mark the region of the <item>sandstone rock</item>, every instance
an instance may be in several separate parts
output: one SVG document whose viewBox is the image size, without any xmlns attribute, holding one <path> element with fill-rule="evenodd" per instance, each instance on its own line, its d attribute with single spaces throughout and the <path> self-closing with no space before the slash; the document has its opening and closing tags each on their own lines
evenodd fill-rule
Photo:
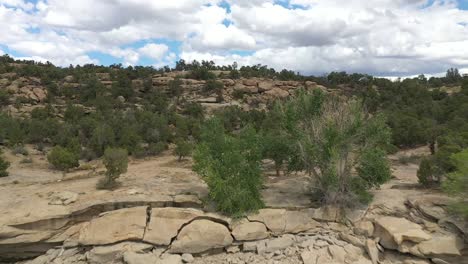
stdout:
<svg viewBox="0 0 468 264">
<path fill-rule="evenodd" d="M 221 79 L 221 83 L 222 81 L 224 85 L 227 86 L 233 86 L 235 85 L 235 81 L 231 79 Z"/>
<path fill-rule="evenodd" d="M 258 221 L 264 223 L 269 230 L 276 234 L 291 233 L 296 233 L 309 230 L 319 225 L 316 221 L 311 218 L 308 211 L 288 211 L 284 209 L 261 209 L 257 214 L 248 216 L 248 219 L 252 221 Z"/>
<path fill-rule="evenodd" d="M 316 252 L 310 250 L 306 250 L 301 253 L 301 258 L 304 264 L 317 264 L 317 260 L 318 256 L 316 253 Z"/>
<path fill-rule="evenodd" d="M 174 198 L 174 202 L 177 207 L 190 208 L 200 208 L 202 207 L 202 203 L 198 197 L 197 195 L 192 195 L 186 194 L 188 195 L 184 195 L 180 194 L 182 195 L 176 195 Z"/>
<path fill-rule="evenodd" d="M 247 86 L 243 84 L 237 83 L 236 83 L 233 88 L 234 90 L 239 91 L 250 94 L 258 93 L 258 87 L 256 86 Z"/>
<path fill-rule="evenodd" d="M 435 264 L 451 264 L 441 259 L 437 258 L 432 258 L 431 261 Z"/>
<path fill-rule="evenodd" d="M 461 250 L 464 248 L 463 241 L 454 235 L 434 235 L 430 240 L 421 242 L 417 246 L 418 251 L 425 257 L 431 257 L 452 256 L 461 256 Z"/>
<path fill-rule="evenodd" d="M 174 78 L 172 77 L 157 77 L 152 79 L 153 84 L 157 86 L 164 86 L 169 84 L 169 82 L 174 80 Z"/>
<path fill-rule="evenodd" d="M 226 252 L 229 253 L 235 253 L 240 252 L 240 250 L 239 246 L 235 245 L 231 246 L 230 246 L 226 248 Z"/>
<path fill-rule="evenodd" d="M 79 233 L 78 239 L 78 243 L 82 245 L 98 245 L 109 244 L 125 240 L 142 240 L 146 224 L 146 206 L 136 207 L 117 210 L 105 213 L 97 218 L 93 219 L 82 227 Z"/>
<path fill-rule="evenodd" d="M 363 254 L 363 250 L 360 248 L 350 244 L 348 244 L 343 247 L 346 252 L 346 262 L 352 262 L 357 261 L 361 258 Z"/>
<path fill-rule="evenodd" d="M 182 258 L 180 255 L 166 254 L 162 254 L 164 255 L 160 257 L 162 258 L 155 263 L 157 264 L 182 264 Z"/>
<path fill-rule="evenodd" d="M 244 241 L 253 240 L 259 240 L 268 237 L 268 233 L 266 228 L 264 224 L 263 223 L 255 222 L 250 222 L 247 220 L 243 220 L 233 225 L 232 234 L 236 240 Z"/>
<path fill-rule="evenodd" d="M 363 241 L 359 238 L 351 235 L 347 233 L 340 233 L 340 235 L 339 235 L 341 239 L 357 247 L 359 247 L 363 248 L 365 245 L 364 241 Z"/>
<path fill-rule="evenodd" d="M 354 233 L 358 235 L 362 235 L 367 237 L 371 237 L 373 235 L 374 231 L 374 226 L 372 222 L 368 221 L 359 221 L 361 222 L 357 222 L 354 226 Z"/>
<path fill-rule="evenodd" d="M 263 81 L 258 83 L 258 88 L 260 92 L 268 91 L 274 88 L 274 83 L 270 81 Z"/>
<path fill-rule="evenodd" d="M 173 242 L 169 252 L 174 253 L 200 253 L 211 249 L 222 248 L 232 244 L 233 239 L 228 229 L 224 225 L 207 220 L 196 220 L 183 228 L 178 235 L 176 241 Z"/>
<path fill-rule="evenodd" d="M 317 208 L 313 208 L 309 209 L 309 213 L 310 213 L 312 218 L 318 221 L 324 221 L 337 222 L 341 221 L 342 213 L 339 208 L 331 206 L 322 206 L 324 207 Z"/>
<path fill-rule="evenodd" d="M 336 245 L 332 245 L 328 247 L 329 254 L 330 254 L 333 260 L 339 263 L 344 263 L 347 254 L 343 247 L 341 247 Z"/>
<path fill-rule="evenodd" d="M 392 217 L 388 216 L 384 216 L 376 219 L 375 222 L 375 236 L 380 238 L 380 244 L 386 248 L 391 249 L 397 249 L 404 241 L 408 241 L 412 242 L 417 243 L 428 240 L 432 237 L 423 231 L 421 226 L 418 225 L 403 218 Z"/>
<path fill-rule="evenodd" d="M 127 252 L 143 253 L 149 250 L 153 247 L 147 244 L 131 242 L 123 242 L 118 244 L 109 246 L 98 246 L 93 248 L 86 253 L 86 258 L 89 263 L 92 264 L 113 263 L 118 262 L 120 263 L 123 258 L 124 253 Z"/>
<path fill-rule="evenodd" d="M 242 248 L 244 252 L 253 252 L 257 251 L 257 243 L 259 242 L 244 242 Z"/>
<path fill-rule="evenodd" d="M 292 246 L 295 242 L 294 236 L 292 235 L 287 234 L 280 237 L 268 240 L 265 241 L 265 249 L 262 251 L 268 253 L 274 252 L 278 250 L 283 250 L 290 246 Z M 257 251 L 258 249 L 258 244 L 257 246 Z M 258 252 L 261 253 L 263 252 Z"/>
<path fill-rule="evenodd" d="M 47 93 L 44 88 L 42 88 L 36 87 L 32 89 L 32 93 L 34 94 L 36 100 L 41 102 L 45 100 L 47 96 Z"/>
<path fill-rule="evenodd" d="M 169 245 L 174 237 L 176 237 L 181 227 L 195 218 L 203 215 L 202 211 L 194 209 L 182 208 L 174 208 L 169 207 L 165 208 L 153 208 L 151 213 L 150 220 L 145 233 L 144 240 L 153 244 L 160 245 Z"/>
<path fill-rule="evenodd" d="M 123 255 L 123 257 L 124 263 L 129 264 L 141 264 L 156 263 L 158 259 L 155 255 L 151 253 L 141 254 L 133 252 L 125 252 Z"/>
<path fill-rule="evenodd" d="M 244 79 L 242 82 L 243 85 L 248 86 L 257 86 L 257 82 L 258 84 L 257 80 L 253 79 Z"/>
<path fill-rule="evenodd" d="M 73 192 L 67 191 L 63 191 L 59 192 L 55 192 L 50 195 L 50 200 L 48 204 L 51 205 L 68 205 L 75 202 L 78 198 L 78 194 Z"/>
<path fill-rule="evenodd" d="M 194 261 L 194 257 L 190 254 L 187 253 L 183 254 L 182 255 L 182 261 L 185 263 L 190 263 Z"/>
<path fill-rule="evenodd" d="M 273 98 L 285 98 L 289 96 L 289 92 L 286 91 L 276 87 L 270 90 L 266 91 L 265 90 L 265 94 L 272 97 Z"/>
<path fill-rule="evenodd" d="M 368 254 L 373 264 L 378 264 L 379 262 L 379 252 L 377 248 L 377 246 L 374 240 L 370 239 L 367 239 L 366 242 L 365 247 Z"/>
</svg>

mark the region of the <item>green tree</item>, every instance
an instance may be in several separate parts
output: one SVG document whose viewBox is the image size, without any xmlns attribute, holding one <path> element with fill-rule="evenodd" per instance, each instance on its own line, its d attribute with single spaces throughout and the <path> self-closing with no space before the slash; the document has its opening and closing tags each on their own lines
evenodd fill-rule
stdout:
<svg viewBox="0 0 468 264">
<path fill-rule="evenodd" d="M 105 178 L 100 180 L 97 185 L 98 189 L 112 189 L 118 186 L 117 179 L 123 173 L 127 172 L 128 166 L 128 154 L 127 150 L 119 148 L 108 148 L 105 150 L 103 162 L 106 168 Z"/>
<path fill-rule="evenodd" d="M 5 177 L 9 175 L 7 170 L 10 164 L 8 161 L 4 160 L 1 156 L 2 153 L 0 149 L 0 177 Z"/>
<path fill-rule="evenodd" d="M 261 157 L 261 149 L 259 139 L 255 131 L 251 128 L 244 129 L 239 135 L 235 136 L 229 135 L 224 132 L 224 128 L 221 121 L 217 117 L 207 121 L 202 130 L 201 142 L 197 147 L 194 154 L 194 170 L 201 175 L 208 185 L 210 197 L 216 204 L 219 211 L 232 215 L 240 215 L 247 212 L 256 210 L 264 206 L 261 198 L 260 189 L 262 185 L 262 181 L 260 165 Z"/>
<path fill-rule="evenodd" d="M 78 155 L 67 149 L 60 146 L 55 146 L 48 155 L 47 158 L 49 163 L 53 165 L 56 169 L 64 171 L 67 171 L 72 168 L 80 166 L 79 165 L 79 159 Z"/>
<path fill-rule="evenodd" d="M 434 175 L 431 159 L 427 158 L 423 158 L 420 163 L 417 173 L 418 180 L 422 185 L 427 186 L 431 185 L 432 182 L 433 184 L 433 173 Z"/>
<path fill-rule="evenodd" d="M 443 189 L 450 195 L 458 197 L 459 201 L 452 206 L 455 211 L 460 213 L 466 217 L 468 217 L 468 153 L 468 149 L 453 155 L 451 157 L 456 168 L 456 171 L 448 174 L 446 179 L 443 184 Z"/>
</svg>

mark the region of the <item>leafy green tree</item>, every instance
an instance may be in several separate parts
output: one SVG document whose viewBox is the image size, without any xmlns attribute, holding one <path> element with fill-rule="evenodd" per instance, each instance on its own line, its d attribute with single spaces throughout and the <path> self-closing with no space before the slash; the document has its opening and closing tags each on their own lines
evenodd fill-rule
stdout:
<svg viewBox="0 0 468 264">
<path fill-rule="evenodd" d="M 56 169 L 64 171 L 67 171 L 72 168 L 80 166 L 79 165 L 79 159 L 78 155 L 67 149 L 60 146 L 55 146 L 48 155 L 47 158 L 49 163 L 53 165 Z"/>
<path fill-rule="evenodd" d="M 201 175 L 208 185 L 210 198 L 216 203 L 217 207 L 221 212 L 233 215 L 240 215 L 247 212 L 256 210 L 264 206 L 261 198 L 260 189 L 262 185 L 262 181 L 260 165 L 261 157 L 261 149 L 258 136 L 254 130 L 250 128 L 246 128 L 237 136 L 229 135 L 225 133 L 221 120 L 214 118 L 207 121 L 202 130 L 201 142 L 197 147 L 194 154 L 194 170 Z"/>
<path fill-rule="evenodd" d="M 10 164 L 9 162 L 5 160 L 0 156 L 0 173 L 0 177 L 5 177 L 9 175 L 7 170 Z M 2 154 L 1 149 L 0 151 L 0 155 Z"/>
<path fill-rule="evenodd" d="M 128 154 L 127 150 L 119 148 L 109 148 L 105 150 L 103 162 L 106 168 L 105 178 L 100 180 L 97 185 L 98 189 L 112 189 L 118 186 L 117 179 L 120 175 L 127 172 L 128 166 Z"/>
<path fill-rule="evenodd" d="M 174 150 L 174 153 L 177 157 L 178 155 L 178 161 L 182 161 L 183 158 L 190 155 L 192 151 L 193 147 L 191 143 L 188 141 L 181 139 L 177 139 L 176 142 L 176 146 Z"/>
<path fill-rule="evenodd" d="M 430 186 L 433 181 L 433 173 L 434 175 L 431 159 L 427 158 L 423 158 L 420 163 L 419 168 L 417 172 L 418 182 L 425 186 Z"/>
<path fill-rule="evenodd" d="M 102 156 L 104 153 L 105 149 L 115 144 L 115 135 L 114 131 L 111 126 L 110 126 L 106 124 L 99 124 L 94 130 L 90 139 L 90 145 L 92 149 L 98 156 Z"/>
<path fill-rule="evenodd" d="M 456 171 L 448 174 L 446 179 L 443 184 L 443 189 L 450 195 L 458 197 L 459 201 L 453 205 L 453 209 L 466 217 L 468 217 L 468 179 L 468 149 L 451 156 L 456 168 Z"/>
</svg>

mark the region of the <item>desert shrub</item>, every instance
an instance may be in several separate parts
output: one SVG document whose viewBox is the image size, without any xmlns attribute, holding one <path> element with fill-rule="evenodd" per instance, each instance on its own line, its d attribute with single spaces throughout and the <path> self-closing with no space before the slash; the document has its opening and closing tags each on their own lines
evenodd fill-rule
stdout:
<svg viewBox="0 0 468 264">
<path fill-rule="evenodd" d="M 298 132 L 298 139 L 299 153 L 302 164 L 299 168 L 306 170 L 313 178 L 312 192 L 314 197 L 326 204 L 333 204 L 348 207 L 353 206 L 360 202 L 369 200 L 370 195 L 367 191 L 372 187 L 377 186 L 390 178 L 390 169 L 385 157 L 386 153 L 382 150 L 389 144 L 391 133 L 386 124 L 386 119 L 381 115 L 370 116 L 365 113 L 360 102 L 356 101 L 347 101 L 335 96 L 326 96 L 321 92 L 317 91 L 311 94 L 301 91 L 296 97 L 289 100 L 284 108 L 287 116 L 290 116 L 288 123 L 292 123 L 294 130 Z M 353 169 L 357 171 L 357 176 L 352 173 Z"/>
<path fill-rule="evenodd" d="M 24 158 L 19 162 L 22 164 L 29 164 L 33 163 L 33 162 L 32 158 Z"/>
<path fill-rule="evenodd" d="M 0 105 L 7 105 L 9 102 L 11 96 L 10 95 L 6 90 L 0 90 Z"/>
<path fill-rule="evenodd" d="M 79 159 L 78 155 L 67 149 L 60 146 L 55 146 L 48 155 L 47 158 L 48 162 L 53 165 L 53 167 L 59 170 L 66 171 L 67 171 L 72 168 L 80 166 L 79 165 Z"/>
<path fill-rule="evenodd" d="M 9 167 L 10 163 L 2 158 L 1 155 L 2 153 L 0 149 L 0 177 L 5 177 L 9 175 L 7 171 L 8 167 Z"/>
<path fill-rule="evenodd" d="M 431 160 L 428 158 L 423 158 L 420 163 L 417 173 L 417 175 L 419 183 L 425 186 L 429 186 L 433 181 L 433 168 Z"/>
<path fill-rule="evenodd" d="M 194 153 L 194 170 L 201 175 L 208 185 L 210 198 L 216 203 L 218 210 L 224 213 L 232 215 L 240 215 L 247 212 L 256 210 L 264 206 L 261 198 L 260 189 L 262 185 L 262 181 L 260 165 L 261 157 L 261 149 L 258 136 L 252 128 L 246 128 L 239 135 L 235 136 L 229 135 L 225 133 L 222 123 L 219 119 L 210 119 L 206 123 L 202 130 L 201 137 L 201 142 L 197 147 Z"/>
<path fill-rule="evenodd" d="M 30 154 L 29 153 L 28 150 L 23 146 L 25 145 L 19 144 L 18 144 L 14 146 L 11 152 L 16 155 L 22 155 L 26 156 Z"/>
<path fill-rule="evenodd" d="M 183 158 L 188 156 L 191 154 L 193 147 L 191 143 L 188 141 L 180 138 L 176 140 L 176 145 L 174 151 L 174 155 L 178 156 L 178 161 L 182 161 Z"/>
<path fill-rule="evenodd" d="M 239 90 L 234 90 L 232 93 L 232 97 L 237 100 L 242 100 L 244 97 L 245 93 L 243 91 Z"/>
<path fill-rule="evenodd" d="M 128 154 L 127 150 L 120 148 L 109 148 L 105 150 L 103 161 L 106 169 L 105 177 L 98 182 L 97 189 L 112 189 L 118 186 L 117 178 L 123 173 L 127 172 L 128 164 Z"/>
<path fill-rule="evenodd" d="M 208 80 L 202 90 L 203 92 L 208 93 L 217 93 L 221 92 L 224 87 L 224 85 L 222 82 L 213 80 Z"/>
<path fill-rule="evenodd" d="M 151 143 L 149 144 L 147 152 L 148 152 L 148 155 L 158 155 L 162 153 L 163 151 L 167 149 L 167 144 L 164 142 L 159 142 L 155 143 Z"/>
<path fill-rule="evenodd" d="M 450 195 L 456 196 L 459 200 L 451 206 L 454 211 L 468 217 L 468 191 L 468 149 L 453 155 L 451 157 L 456 168 L 454 172 L 448 174 L 446 179 L 443 184 L 443 189 Z"/>
</svg>

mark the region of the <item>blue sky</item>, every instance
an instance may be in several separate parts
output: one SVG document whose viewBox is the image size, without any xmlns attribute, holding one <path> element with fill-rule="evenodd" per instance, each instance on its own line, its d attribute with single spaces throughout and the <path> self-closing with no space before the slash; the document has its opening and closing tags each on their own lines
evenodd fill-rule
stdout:
<svg viewBox="0 0 468 264">
<path fill-rule="evenodd" d="M 0 20 L 3 25 L 0 29 L 0 53 L 6 53 L 18 58 L 48 61 L 60 66 L 91 63 L 108 65 L 116 63 L 127 65 L 150 65 L 157 67 L 174 64 L 177 59 L 194 60 L 212 60 L 219 64 L 232 64 L 235 60 L 239 65 L 266 64 L 279 70 L 286 68 L 308 74 L 320 74 L 332 71 L 360 72 L 388 76 L 409 76 L 421 73 L 439 74 L 449 67 L 457 67 L 463 72 L 468 71 L 468 0 L 378 0 L 374 1 L 352 0 L 190 0 L 164 1 L 128 0 L 115 1 L 106 0 L 0 0 Z"/>
</svg>

